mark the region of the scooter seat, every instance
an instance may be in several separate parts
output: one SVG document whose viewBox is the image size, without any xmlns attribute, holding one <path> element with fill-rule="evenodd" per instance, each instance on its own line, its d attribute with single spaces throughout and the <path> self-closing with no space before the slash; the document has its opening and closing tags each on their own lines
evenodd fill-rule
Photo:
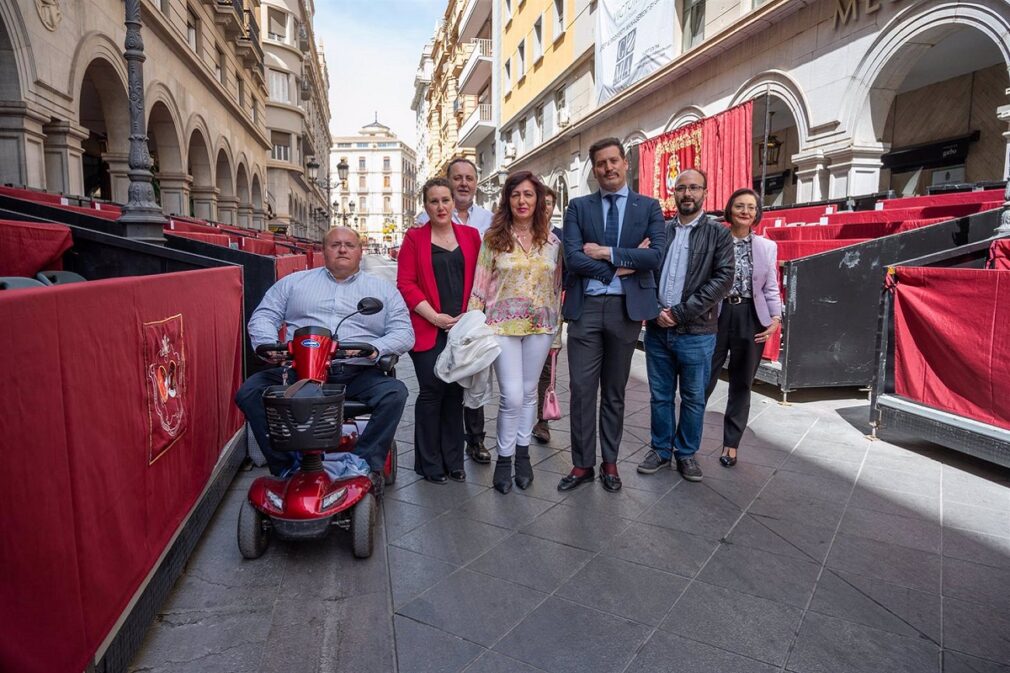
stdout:
<svg viewBox="0 0 1010 673">
<path fill-rule="evenodd" d="M 346 399 L 344 402 L 343 410 L 345 419 L 350 419 L 360 416 L 367 415 L 372 413 L 372 408 L 368 405 L 359 401 Z"/>
</svg>

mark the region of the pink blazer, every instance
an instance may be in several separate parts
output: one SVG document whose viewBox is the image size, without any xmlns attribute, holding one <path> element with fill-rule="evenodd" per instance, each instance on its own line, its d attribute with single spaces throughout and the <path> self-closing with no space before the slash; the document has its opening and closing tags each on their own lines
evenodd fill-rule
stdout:
<svg viewBox="0 0 1010 673">
<path fill-rule="evenodd" d="M 762 325 L 766 327 L 771 324 L 771 317 L 782 315 L 782 308 L 778 277 L 777 252 L 777 244 L 773 241 L 755 233 L 752 239 L 752 255 L 753 267 L 752 271 L 753 299 L 756 313 Z"/>
</svg>

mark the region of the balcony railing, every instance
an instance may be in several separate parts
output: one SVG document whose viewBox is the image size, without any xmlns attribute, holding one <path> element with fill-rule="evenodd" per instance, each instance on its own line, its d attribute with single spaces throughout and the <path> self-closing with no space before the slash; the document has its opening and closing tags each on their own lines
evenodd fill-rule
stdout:
<svg viewBox="0 0 1010 673">
<path fill-rule="evenodd" d="M 226 34 L 230 37 L 243 33 L 244 28 L 244 19 L 245 9 L 243 0 L 217 0 L 215 7 L 215 22 L 221 25 Z"/>
<path fill-rule="evenodd" d="M 250 10 L 244 10 L 244 32 L 236 41 L 236 50 L 243 59 L 246 66 L 262 72 L 264 61 L 264 54 L 261 43 L 259 27 L 254 13 Z"/>
<path fill-rule="evenodd" d="M 493 51 L 493 44 L 491 39 L 480 38 L 476 38 L 470 41 L 473 44 L 473 48 L 479 55 L 491 58 Z"/>
</svg>

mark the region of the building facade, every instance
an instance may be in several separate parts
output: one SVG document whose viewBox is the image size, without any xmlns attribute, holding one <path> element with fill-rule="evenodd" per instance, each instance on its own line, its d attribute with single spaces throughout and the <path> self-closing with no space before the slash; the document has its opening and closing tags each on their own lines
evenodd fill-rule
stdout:
<svg viewBox="0 0 1010 673">
<path fill-rule="evenodd" d="M 314 0 L 263 0 L 265 71 L 267 90 L 266 121 L 270 142 L 270 152 L 267 167 L 268 188 L 267 201 L 271 215 L 270 229 L 312 238 L 321 237 L 328 225 L 329 204 L 326 185 L 330 179 L 328 170 L 331 145 L 329 130 L 328 75 L 324 54 L 313 29 Z M 309 178 L 307 167 L 311 161 L 319 165 L 319 173 L 315 181 Z"/>
<path fill-rule="evenodd" d="M 428 159 L 427 154 L 429 126 L 427 93 L 431 83 L 433 68 L 432 54 L 433 40 L 429 40 L 424 46 L 414 81 L 414 94 L 410 108 L 415 114 L 417 163 L 416 168 L 417 180 L 422 184 L 431 177 L 428 173 Z"/>
<path fill-rule="evenodd" d="M 1010 98 L 1010 5 L 1000 0 L 970 0 L 954 3 L 938 0 L 810 0 L 674 0 L 673 59 L 600 105 L 595 101 L 593 51 L 598 2 L 539 0 L 501 0 L 512 17 L 500 27 L 502 92 L 499 149 L 502 170 L 532 169 L 563 195 L 562 200 L 595 190 L 587 149 L 596 139 L 616 135 L 631 150 L 632 186 L 637 185 L 637 146 L 639 142 L 753 99 L 754 177 L 760 182 L 760 151 L 767 117 L 771 151 L 767 174 L 767 204 L 801 203 L 894 190 L 899 194 L 923 193 L 931 185 L 1004 179 L 1010 169 Z M 565 17 L 565 31 L 556 34 L 558 8 Z"/>
<path fill-rule="evenodd" d="M 244 226 L 265 227 L 266 160 L 269 144 L 264 111 L 265 91 L 259 0 L 236 0 L 230 3 L 159 0 L 141 2 L 145 55 L 143 91 L 156 194 L 164 213 L 194 216 Z M 50 1 L 0 0 L 0 182 L 126 203 L 128 190 L 129 104 L 126 63 L 123 57 L 125 36 L 124 5 L 120 0 L 94 0 L 86 3 Z"/>
<path fill-rule="evenodd" d="M 337 167 L 343 160 L 348 166 L 348 179 L 335 190 L 334 223 L 354 227 L 367 243 L 381 246 L 398 245 L 402 239 L 403 232 L 412 225 L 417 211 L 417 160 L 414 150 L 401 141 L 391 130 L 377 120 L 367 125 L 355 135 L 334 138 L 330 164 L 331 175 L 337 175 Z"/>
</svg>

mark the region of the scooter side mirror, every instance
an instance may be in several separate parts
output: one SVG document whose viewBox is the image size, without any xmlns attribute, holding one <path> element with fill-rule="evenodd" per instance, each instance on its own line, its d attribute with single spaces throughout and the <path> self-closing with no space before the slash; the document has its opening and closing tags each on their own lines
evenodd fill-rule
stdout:
<svg viewBox="0 0 1010 673">
<path fill-rule="evenodd" d="M 373 315 L 379 312 L 383 309 L 384 305 L 379 299 L 372 297 L 364 297 L 357 303 L 357 311 L 363 315 Z"/>
</svg>

